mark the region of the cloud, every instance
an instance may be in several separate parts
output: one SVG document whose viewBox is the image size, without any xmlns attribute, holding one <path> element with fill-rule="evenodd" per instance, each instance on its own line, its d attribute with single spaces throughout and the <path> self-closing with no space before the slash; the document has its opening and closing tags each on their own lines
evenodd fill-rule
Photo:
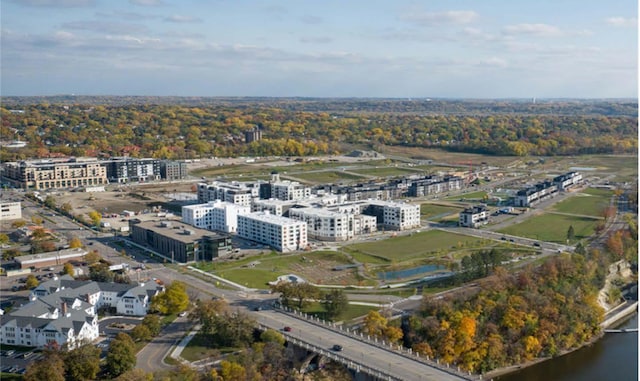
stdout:
<svg viewBox="0 0 640 381">
<path fill-rule="evenodd" d="M 503 28 L 503 33 L 509 35 L 530 35 L 548 37 L 560 36 L 564 33 L 557 27 L 552 25 L 546 24 L 518 24 L 514 25 L 510 25 Z"/>
<path fill-rule="evenodd" d="M 427 26 L 447 24 L 466 24 L 470 23 L 476 19 L 479 15 L 474 11 L 470 11 L 466 10 L 464 11 L 427 12 L 424 12 L 405 15 L 401 17 L 402 20 L 423 26 Z"/>
<path fill-rule="evenodd" d="M 96 17 L 105 18 L 118 18 L 128 20 L 142 20 L 153 19 L 157 19 L 161 16 L 149 14 L 143 14 L 135 12 L 131 12 L 118 10 L 115 10 L 110 12 L 96 12 L 95 15 Z"/>
<path fill-rule="evenodd" d="M 300 38 L 300 42 L 305 43 L 320 44 L 329 43 L 333 41 L 333 39 L 329 37 L 302 37 L 304 38 Z"/>
<path fill-rule="evenodd" d="M 504 59 L 497 57 L 490 57 L 488 58 L 479 60 L 476 66 L 485 67 L 505 68 L 509 66 L 508 62 Z"/>
<path fill-rule="evenodd" d="M 100 21 L 77 21 L 65 23 L 61 26 L 67 29 L 82 30 L 100 33 L 115 34 L 121 34 L 143 33 L 149 31 L 145 26 L 137 24 Z"/>
<path fill-rule="evenodd" d="M 96 2 L 93 0 L 11 0 L 15 3 L 20 5 L 38 7 L 67 8 L 78 7 L 82 7 L 93 6 Z"/>
<path fill-rule="evenodd" d="M 195 17 L 191 16 L 179 15 L 172 15 L 165 18 L 164 19 L 165 22 L 182 23 L 199 23 L 203 21 L 202 19 Z"/>
<path fill-rule="evenodd" d="M 638 25 L 638 21 L 637 18 L 612 17 L 610 17 L 605 20 L 606 23 L 615 27 L 636 27 L 636 29 Z"/>
<path fill-rule="evenodd" d="M 324 20 L 320 17 L 311 15 L 305 15 L 300 18 L 303 23 L 310 24 L 321 24 L 323 21 Z"/>
<path fill-rule="evenodd" d="M 129 4 L 130 3 L 134 5 L 145 6 L 160 6 L 165 4 L 162 0 L 129 0 Z"/>
</svg>

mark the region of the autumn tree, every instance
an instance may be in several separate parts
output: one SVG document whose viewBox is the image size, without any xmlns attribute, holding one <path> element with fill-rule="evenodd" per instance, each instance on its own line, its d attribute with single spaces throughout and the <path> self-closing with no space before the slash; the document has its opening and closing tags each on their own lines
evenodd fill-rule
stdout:
<svg viewBox="0 0 640 381">
<path fill-rule="evenodd" d="M 85 254 L 84 259 L 89 265 L 90 266 L 98 262 L 101 258 L 101 257 L 98 251 L 96 250 L 92 250 L 92 251 Z"/>
<path fill-rule="evenodd" d="M 84 246 L 81 241 L 78 237 L 73 237 L 69 242 L 69 247 L 73 249 L 74 248 L 81 248 Z"/>
<path fill-rule="evenodd" d="M 131 336 L 134 341 L 145 341 L 150 339 L 151 337 L 151 332 L 149 328 L 145 325 L 143 324 L 138 324 L 133 328 L 131 332 Z"/>
<path fill-rule="evenodd" d="M 283 335 L 279 332 L 272 329 L 267 329 L 261 333 L 260 338 L 261 341 L 266 343 L 267 342 L 272 342 L 277 343 L 280 345 L 284 345 L 285 341 L 285 339 Z"/>
<path fill-rule="evenodd" d="M 0 233 L 0 245 L 3 245 L 7 244 L 10 240 L 8 235 L 4 233 Z"/>
<path fill-rule="evenodd" d="M 52 348 L 45 349 L 43 358 L 38 361 L 31 362 L 31 363 L 27 368 L 24 378 L 25 381 L 40 381 L 44 380 L 51 381 L 65 381 L 65 364 L 60 351 Z"/>
<path fill-rule="evenodd" d="M 142 325 L 146 326 L 149 331 L 150 335 L 155 337 L 159 334 L 162 327 L 161 322 L 161 320 L 159 316 L 152 314 L 147 314 L 142 321 Z"/>
<path fill-rule="evenodd" d="M 220 375 L 224 381 L 246 381 L 246 371 L 244 367 L 240 364 L 234 362 L 230 362 L 223 359 L 220 363 Z"/>
<path fill-rule="evenodd" d="M 64 357 L 64 361 L 66 370 L 66 375 L 67 381 L 82 381 L 95 380 L 97 375 L 100 370 L 100 356 L 101 350 L 92 344 L 87 343 L 79 346 L 67 352 Z"/>
<path fill-rule="evenodd" d="M 114 339 L 110 343 L 106 358 L 106 369 L 114 378 L 134 368 L 136 363 L 135 344 L 129 335 L 125 333 L 118 333 Z"/>
<path fill-rule="evenodd" d="M 70 214 L 73 209 L 73 208 L 71 204 L 72 203 L 66 202 L 60 206 L 61 213 L 62 212 L 66 214 Z"/>
<path fill-rule="evenodd" d="M 99 226 L 101 221 L 102 217 L 100 213 L 94 210 L 93 210 L 89 212 L 88 215 L 94 226 Z"/>
<path fill-rule="evenodd" d="M 26 277 L 25 286 L 28 289 L 32 289 L 38 286 L 39 285 L 39 281 L 37 279 L 33 274 L 30 274 Z"/>
<path fill-rule="evenodd" d="M 153 381 L 154 377 L 153 378 L 153 373 L 149 373 L 139 368 L 135 368 L 127 371 L 116 378 L 115 377 L 115 381 Z"/>
<path fill-rule="evenodd" d="M 49 208 L 54 209 L 56 206 L 56 199 L 52 195 L 48 195 L 45 199 L 44 201 L 44 205 Z"/>
<path fill-rule="evenodd" d="M 186 285 L 180 281 L 174 281 L 166 287 L 164 292 L 153 297 L 152 302 L 152 308 L 157 311 L 163 314 L 175 314 L 183 311 L 189 306 L 189 297 L 186 291 Z"/>
<path fill-rule="evenodd" d="M 25 226 L 27 222 L 24 220 L 16 220 L 11 223 L 12 228 L 17 229 Z"/>
<path fill-rule="evenodd" d="M 36 225 L 41 225 L 44 223 L 44 219 L 41 217 L 37 215 L 32 215 L 31 218 L 31 222 Z"/>
<path fill-rule="evenodd" d="M 75 275 L 75 271 L 73 265 L 70 263 L 68 262 L 63 265 L 63 271 L 62 269 L 63 274 L 67 274 L 73 277 Z"/>
</svg>

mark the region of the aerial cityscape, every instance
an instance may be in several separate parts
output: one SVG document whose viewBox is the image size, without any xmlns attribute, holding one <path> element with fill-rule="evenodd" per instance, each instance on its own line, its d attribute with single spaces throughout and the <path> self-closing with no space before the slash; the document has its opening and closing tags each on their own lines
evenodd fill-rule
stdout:
<svg viewBox="0 0 640 381">
<path fill-rule="evenodd" d="M 637 3 L 625 0 L 613 3 L 544 0 L 536 3 L 461 0 L 457 2 L 362 1 L 196 2 L 168 0 L 13 0 L 2 2 L 0 110 L 0 371 L 2 380 L 176 380 L 205 381 L 268 380 L 557 380 L 638 380 L 638 88 Z"/>
</svg>

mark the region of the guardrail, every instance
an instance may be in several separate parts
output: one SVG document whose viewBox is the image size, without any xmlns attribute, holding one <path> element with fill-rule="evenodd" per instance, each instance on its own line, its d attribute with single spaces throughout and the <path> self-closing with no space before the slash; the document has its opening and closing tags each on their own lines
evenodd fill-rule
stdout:
<svg viewBox="0 0 640 381">
<path fill-rule="evenodd" d="M 453 368 L 449 363 L 442 363 L 436 358 L 432 360 L 429 356 L 423 356 L 409 348 L 405 348 L 400 345 L 396 345 L 355 331 L 337 324 L 323 320 L 311 315 L 283 306 L 277 306 L 273 309 L 277 311 L 324 328 L 363 342 L 423 364 L 466 380 L 483 380 L 482 375 L 476 375 L 462 371 L 459 367 Z M 334 351 L 330 353 L 335 355 Z M 322 349 L 326 352 L 326 349 Z"/>
</svg>

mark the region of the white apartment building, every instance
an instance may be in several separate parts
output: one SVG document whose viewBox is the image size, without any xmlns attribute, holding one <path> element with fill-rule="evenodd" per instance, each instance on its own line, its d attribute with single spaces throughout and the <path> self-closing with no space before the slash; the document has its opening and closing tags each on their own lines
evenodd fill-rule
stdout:
<svg viewBox="0 0 640 381">
<path fill-rule="evenodd" d="M 22 219 L 21 206 L 21 202 L 0 202 L 0 221 L 4 221 L 18 219 Z"/>
<path fill-rule="evenodd" d="M 277 199 L 270 198 L 272 199 L 261 200 L 257 199 L 253 201 L 252 206 L 252 212 L 259 212 L 266 211 L 273 215 L 280 216 L 284 215 L 290 208 L 298 203 L 297 201 L 288 201 Z"/>
<path fill-rule="evenodd" d="M 238 235 L 243 238 L 268 245 L 281 252 L 287 252 L 304 249 L 308 246 L 307 237 L 307 224 L 302 221 L 298 221 L 285 217 L 273 215 L 267 212 L 258 212 L 238 216 Z"/>
<path fill-rule="evenodd" d="M 325 209 L 317 208 L 293 208 L 289 210 L 289 217 L 296 220 L 303 221 L 307 224 L 308 236 L 318 240 L 337 241 L 345 241 L 353 238 L 355 234 L 355 227 L 354 214 L 339 213 Z"/>
<path fill-rule="evenodd" d="M 377 231 L 377 219 L 375 216 L 371 216 L 360 214 L 354 216 L 354 229 L 355 235 L 359 235 L 372 233 Z"/>
<path fill-rule="evenodd" d="M 559 191 L 564 191 L 562 190 L 568 189 L 574 186 L 579 183 L 582 179 L 582 175 L 578 172 L 569 172 L 562 175 L 558 176 L 553 179 L 553 183 L 557 186 Z"/>
<path fill-rule="evenodd" d="M 405 230 L 421 226 L 420 217 L 420 206 L 406 203 L 376 200 L 371 200 L 364 202 L 367 206 L 363 208 L 363 214 L 372 216 L 376 216 L 378 224 L 381 224 L 387 228 L 397 230 Z"/>
<path fill-rule="evenodd" d="M 234 182 L 236 181 L 229 183 L 217 182 L 213 182 L 209 184 L 205 183 L 198 183 L 198 202 L 205 203 L 211 201 L 220 200 L 239 205 L 250 206 L 253 199 L 260 197 L 260 183 L 254 183 Z"/>
<path fill-rule="evenodd" d="M 249 206 L 240 205 L 219 200 L 204 204 L 192 205 L 182 207 L 182 222 L 204 229 L 210 230 L 223 231 L 229 233 L 233 233 L 237 232 L 238 222 L 238 216 L 242 214 L 247 214 L 251 211 Z"/>
<path fill-rule="evenodd" d="M 459 217 L 459 226 L 465 227 L 476 228 L 484 224 L 488 223 L 489 215 L 487 208 L 483 205 L 479 205 L 471 208 L 467 208 L 460 212 Z"/>
<path fill-rule="evenodd" d="M 311 196 L 311 189 L 305 185 L 295 182 L 285 180 L 275 183 L 271 184 L 271 197 L 282 200 L 300 200 Z"/>
</svg>

